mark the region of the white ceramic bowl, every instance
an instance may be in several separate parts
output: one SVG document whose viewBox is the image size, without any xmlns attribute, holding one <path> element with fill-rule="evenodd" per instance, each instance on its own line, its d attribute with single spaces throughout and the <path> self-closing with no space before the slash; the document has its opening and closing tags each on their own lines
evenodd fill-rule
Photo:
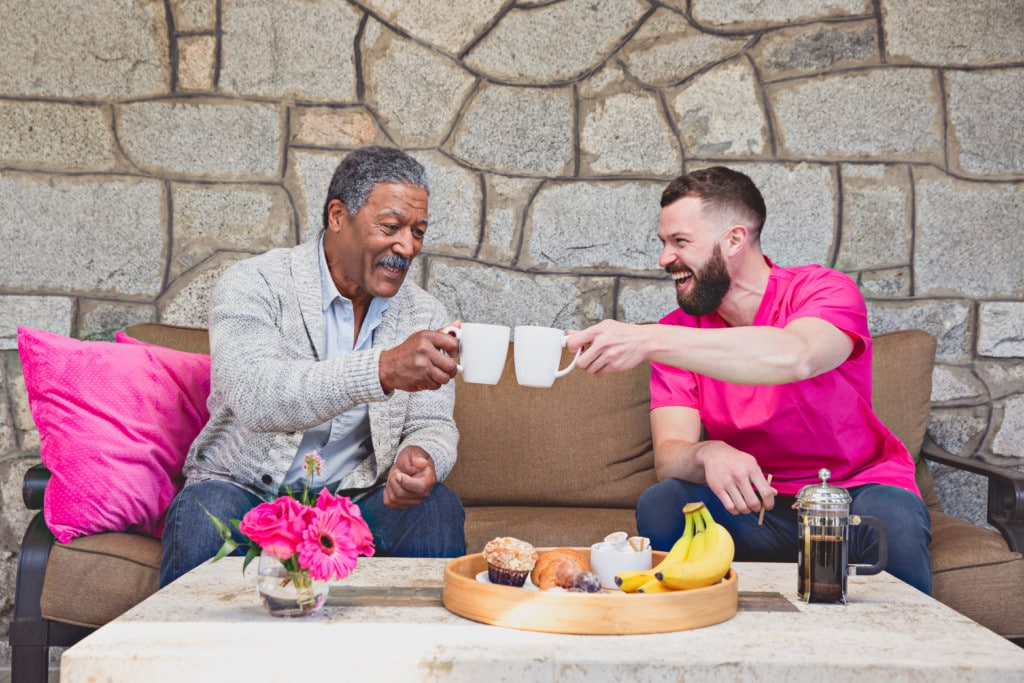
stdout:
<svg viewBox="0 0 1024 683">
<path fill-rule="evenodd" d="M 607 550 L 607 544 L 601 543 L 595 543 L 591 548 L 590 560 L 591 568 L 599 577 L 602 587 L 612 589 L 618 588 L 614 580 L 615 575 L 625 570 L 649 570 L 652 566 L 652 553 L 649 543 L 643 551 L 638 552 L 627 546 L 625 550 Z"/>
</svg>

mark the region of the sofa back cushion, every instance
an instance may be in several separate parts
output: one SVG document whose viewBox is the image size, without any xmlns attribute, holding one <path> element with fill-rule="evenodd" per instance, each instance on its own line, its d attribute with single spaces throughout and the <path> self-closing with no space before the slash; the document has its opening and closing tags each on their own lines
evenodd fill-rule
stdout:
<svg viewBox="0 0 1024 683">
<path fill-rule="evenodd" d="M 916 464 L 917 482 L 924 500 L 930 508 L 940 507 L 934 488 L 934 483 L 927 465 L 920 457 L 920 450 L 926 434 L 931 408 L 932 375 L 937 344 L 934 336 L 922 330 L 909 329 L 874 335 L 873 372 L 873 406 L 876 413 L 909 450 Z"/>
<path fill-rule="evenodd" d="M 192 353 L 209 355 L 209 338 L 207 329 L 177 326 L 160 323 L 139 323 L 127 328 L 126 333 L 136 340 L 177 350 Z"/>
<path fill-rule="evenodd" d="M 645 363 L 631 371 L 598 378 L 577 369 L 556 380 L 551 388 L 522 387 L 516 382 L 511 344 L 502 377 L 497 385 L 471 384 L 457 377 L 455 418 L 460 434 L 458 462 L 446 482 L 469 505 L 598 506 L 632 508 L 643 491 L 655 482 L 649 413 L 649 366 Z M 564 350 L 560 368 L 568 364 L 572 356 Z"/>
</svg>

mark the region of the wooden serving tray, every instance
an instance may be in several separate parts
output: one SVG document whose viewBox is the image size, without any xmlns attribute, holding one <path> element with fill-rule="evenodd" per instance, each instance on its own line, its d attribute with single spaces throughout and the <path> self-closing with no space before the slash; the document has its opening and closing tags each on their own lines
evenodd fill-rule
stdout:
<svg viewBox="0 0 1024 683">
<path fill-rule="evenodd" d="M 738 575 L 732 568 L 721 583 L 707 588 L 651 594 L 631 594 L 615 591 L 588 594 L 556 590 L 542 591 L 487 583 L 477 580 L 475 576 L 488 568 L 481 552 L 449 560 L 444 569 L 443 605 L 455 614 L 483 623 L 523 630 L 570 634 L 590 634 L 613 635 L 657 633 L 694 629 L 726 621 L 736 613 L 738 605 Z M 655 551 L 653 561 L 658 562 L 666 553 Z M 589 559 L 589 548 L 574 548 Z M 537 549 L 541 554 L 549 549 Z"/>
</svg>

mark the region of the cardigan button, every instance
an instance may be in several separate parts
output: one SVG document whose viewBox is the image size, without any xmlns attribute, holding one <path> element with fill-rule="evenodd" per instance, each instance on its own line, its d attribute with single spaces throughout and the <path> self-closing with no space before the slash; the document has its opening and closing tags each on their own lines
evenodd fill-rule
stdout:
<svg viewBox="0 0 1024 683">
<path fill-rule="evenodd" d="M 269 485 L 273 483 L 273 478 L 268 474 L 264 474 L 262 477 L 262 481 L 265 485 Z"/>
</svg>

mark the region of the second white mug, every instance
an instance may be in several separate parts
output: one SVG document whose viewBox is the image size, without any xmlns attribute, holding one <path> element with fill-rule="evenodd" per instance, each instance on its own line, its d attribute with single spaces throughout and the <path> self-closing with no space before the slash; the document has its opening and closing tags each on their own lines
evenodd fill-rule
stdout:
<svg viewBox="0 0 1024 683">
<path fill-rule="evenodd" d="M 580 349 L 567 367 L 559 369 L 562 349 L 565 345 L 567 337 L 562 330 L 555 328 L 532 326 L 516 326 L 514 337 L 514 359 L 517 382 L 524 386 L 547 388 L 553 385 L 554 380 L 567 374 L 573 369 L 580 354 Z"/>
<path fill-rule="evenodd" d="M 462 373 L 464 381 L 468 382 L 493 385 L 498 383 L 502 375 L 506 361 L 511 329 L 505 326 L 477 323 L 462 323 L 461 329 L 454 327 L 447 327 L 443 331 L 454 336 L 460 340 L 460 347 L 458 371 Z"/>
</svg>

